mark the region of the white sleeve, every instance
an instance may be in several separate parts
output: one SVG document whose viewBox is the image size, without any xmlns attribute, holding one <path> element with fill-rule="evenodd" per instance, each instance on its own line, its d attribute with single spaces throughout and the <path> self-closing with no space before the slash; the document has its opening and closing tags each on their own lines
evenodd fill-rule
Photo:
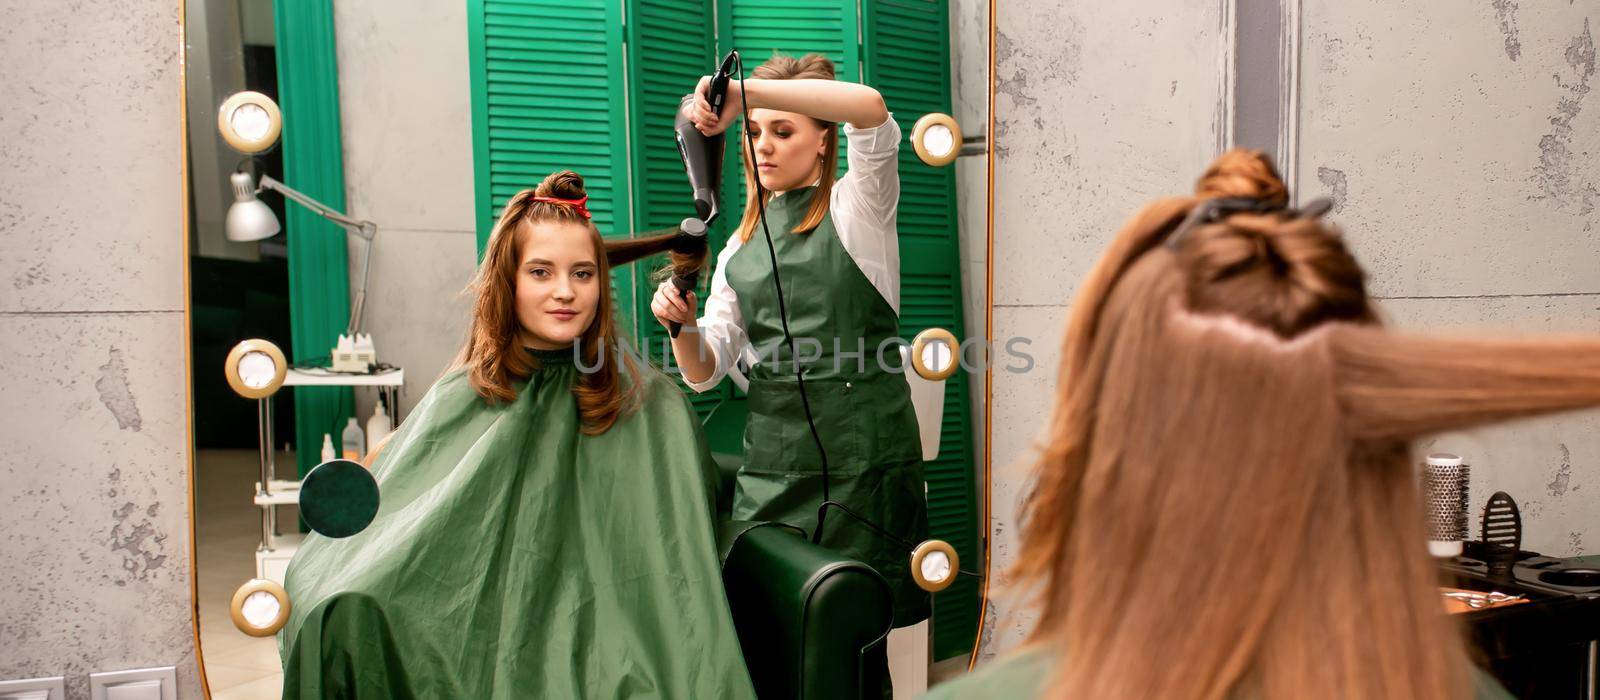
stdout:
<svg viewBox="0 0 1600 700">
<path fill-rule="evenodd" d="M 840 184 L 854 191 L 852 213 L 868 216 L 879 222 L 887 221 L 897 210 L 900 188 L 898 164 L 902 132 L 891 113 L 882 125 L 866 129 L 858 129 L 846 123 L 844 127 L 847 143 L 847 171 Z"/>
<path fill-rule="evenodd" d="M 735 234 L 730 238 L 718 256 L 709 292 L 704 304 L 704 315 L 697 319 L 698 328 L 715 361 L 712 374 L 701 382 L 691 382 L 684 378 L 685 384 L 698 393 L 707 391 L 718 385 L 748 343 L 748 337 L 740 311 L 736 294 L 727 281 L 726 269 L 733 255 L 742 244 Z M 683 332 L 693 332 L 693 328 Z"/>
<path fill-rule="evenodd" d="M 898 314 L 899 310 L 900 272 L 897 224 L 897 214 L 900 189 L 898 170 L 901 131 L 892 114 L 882 125 L 868 129 L 856 129 L 846 124 L 848 171 L 833 190 L 831 208 L 836 231 L 841 243 L 862 272 Z"/>
</svg>

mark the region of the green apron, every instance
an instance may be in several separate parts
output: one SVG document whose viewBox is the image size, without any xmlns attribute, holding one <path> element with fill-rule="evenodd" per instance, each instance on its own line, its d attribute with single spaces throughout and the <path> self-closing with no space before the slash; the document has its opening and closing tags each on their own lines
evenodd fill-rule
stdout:
<svg viewBox="0 0 1600 700">
<path fill-rule="evenodd" d="M 789 327 L 801 350 L 806 396 L 829 461 L 829 497 L 914 544 L 928 537 L 925 486 L 919 432 L 897 344 L 883 344 L 898 335 L 898 315 L 851 258 L 836 234 L 830 213 L 809 235 L 789 233 L 808 208 L 813 187 L 775 197 L 765 210 L 782 276 Z M 749 339 L 762 356 L 749 375 L 749 418 L 744 435 L 745 461 L 738 475 L 733 507 L 733 519 L 783 522 L 813 532 L 823 498 L 820 459 L 803 409 L 795 373 L 794 352 L 785 344 L 769 253 L 760 230 L 730 258 L 725 275 L 736 294 Z M 884 537 L 839 510 L 829 508 L 821 544 L 875 567 L 894 589 L 896 627 L 913 624 L 930 616 L 929 598 L 910 577 L 908 546 Z"/>
</svg>

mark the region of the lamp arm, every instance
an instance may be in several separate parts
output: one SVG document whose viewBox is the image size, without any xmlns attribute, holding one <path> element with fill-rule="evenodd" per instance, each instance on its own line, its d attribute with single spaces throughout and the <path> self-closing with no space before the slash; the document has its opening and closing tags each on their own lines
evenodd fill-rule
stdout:
<svg viewBox="0 0 1600 700">
<path fill-rule="evenodd" d="M 260 179 L 259 189 L 270 189 L 278 192 L 286 198 L 303 206 L 322 217 L 343 227 L 367 243 L 363 260 L 360 284 L 352 302 L 349 325 L 346 332 L 352 339 L 360 329 L 369 275 L 371 254 L 374 238 L 377 232 L 377 225 L 371 221 L 355 219 L 333 209 L 267 175 L 263 174 Z"/>
<path fill-rule="evenodd" d="M 267 175 L 263 174 L 260 179 L 259 189 L 269 189 L 279 192 L 285 197 L 309 209 L 320 216 L 344 227 L 370 243 L 376 232 L 376 225 L 370 221 L 355 219 L 335 210 Z"/>
</svg>

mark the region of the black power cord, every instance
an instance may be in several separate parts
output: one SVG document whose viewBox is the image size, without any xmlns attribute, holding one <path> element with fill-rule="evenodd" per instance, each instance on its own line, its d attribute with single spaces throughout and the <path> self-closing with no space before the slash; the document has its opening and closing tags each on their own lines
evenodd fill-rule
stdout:
<svg viewBox="0 0 1600 700">
<path fill-rule="evenodd" d="M 765 190 L 761 183 L 759 169 L 751 162 L 746 165 L 751 168 L 756 189 L 758 212 L 773 269 L 773 280 L 778 299 L 780 317 L 785 339 L 795 363 L 795 375 L 803 409 L 810 431 L 819 453 L 822 484 L 822 502 L 819 507 L 817 522 L 810 538 L 814 544 L 820 544 L 826 515 L 829 508 L 836 508 L 880 535 L 907 548 L 914 549 L 917 545 L 894 534 L 843 504 L 831 499 L 829 468 L 826 451 L 816 426 L 805 387 L 804 373 L 798 362 L 798 350 L 788 324 L 786 306 L 775 247 L 765 215 Z M 733 51 L 741 93 L 741 109 L 745 122 L 742 126 L 747 146 L 747 158 L 752 161 L 755 157 L 754 139 L 749 126 L 750 121 L 742 58 L 737 49 Z M 958 569 L 956 574 L 982 578 L 982 574 Z"/>
<path fill-rule="evenodd" d="M 743 130 L 748 149 L 746 153 L 746 167 L 750 169 L 755 184 L 758 213 L 772 265 L 773 279 L 778 301 L 781 323 L 786 343 L 791 351 L 791 358 L 795 364 L 795 375 L 803 409 L 810 431 L 819 453 L 823 504 L 819 509 L 817 522 L 811 537 L 813 543 L 820 543 L 827 508 L 830 501 L 830 479 L 827 455 L 815 423 L 805 386 L 804 373 L 798 362 L 798 348 L 788 325 L 785 299 L 774 242 L 765 215 L 765 189 L 761 182 L 760 171 L 755 165 L 755 143 L 750 127 L 750 119 L 742 56 L 737 50 L 733 50 L 741 93 L 741 109 L 745 123 L 739 127 Z"/>
</svg>

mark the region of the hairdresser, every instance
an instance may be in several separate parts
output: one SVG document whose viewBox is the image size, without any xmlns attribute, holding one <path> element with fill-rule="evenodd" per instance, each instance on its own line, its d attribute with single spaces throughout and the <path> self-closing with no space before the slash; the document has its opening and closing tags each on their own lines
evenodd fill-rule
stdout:
<svg viewBox="0 0 1600 700">
<path fill-rule="evenodd" d="M 836 79 L 831 60 L 814 54 L 799 59 L 775 54 L 744 81 L 731 80 L 721 114 L 713 114 L 706 98 L 710 78 L 700 80 L 691 111 L 695 127 L 709 136 L 729 129 L 730 142 L 741 143 L 747 198 L 740 223 L 718 256 L 703 316 L 696 318 L 696 295 L 681 296 L 669 281 L 661 285 L 651 306 L 661 323 L 680 322 L 685 329 L 672 343 L 685 382 L 698 392 L 714 388 L 743 353 L 751 361 L 744 463 L 738 475 L 733 514 L 734 519 L 786 522 L 814 534 L 824 493 L 823 458 L 828 472 L 826 495 L 903 540 L 918 542 L 927 537 L 926 500 L 918 431 L 898 346 L 888 340 L 898 337 L 900 272 L 896 220 L 900 186 L 896 167 L 902 134 L 875 88 Z M 877 568 L 894 590 L 896 628 L 927 619 L 930 601 L 908 574 L 908 548 L 833 508 L 825 516 L 821 544 Z M 837 176 L 839 122 L 847 139 L 847 173 Z M 747 135 L 731 129 L 748 107 Z M 752 179 L 759 176 L 765 199 L 760 202 Z M 798 352 L 785 343 L 785 319 Z M 803 399 L 796 366 L 804 376 Z M 775 280 L 783 286 L 781 307 Z"/>
</svg>

